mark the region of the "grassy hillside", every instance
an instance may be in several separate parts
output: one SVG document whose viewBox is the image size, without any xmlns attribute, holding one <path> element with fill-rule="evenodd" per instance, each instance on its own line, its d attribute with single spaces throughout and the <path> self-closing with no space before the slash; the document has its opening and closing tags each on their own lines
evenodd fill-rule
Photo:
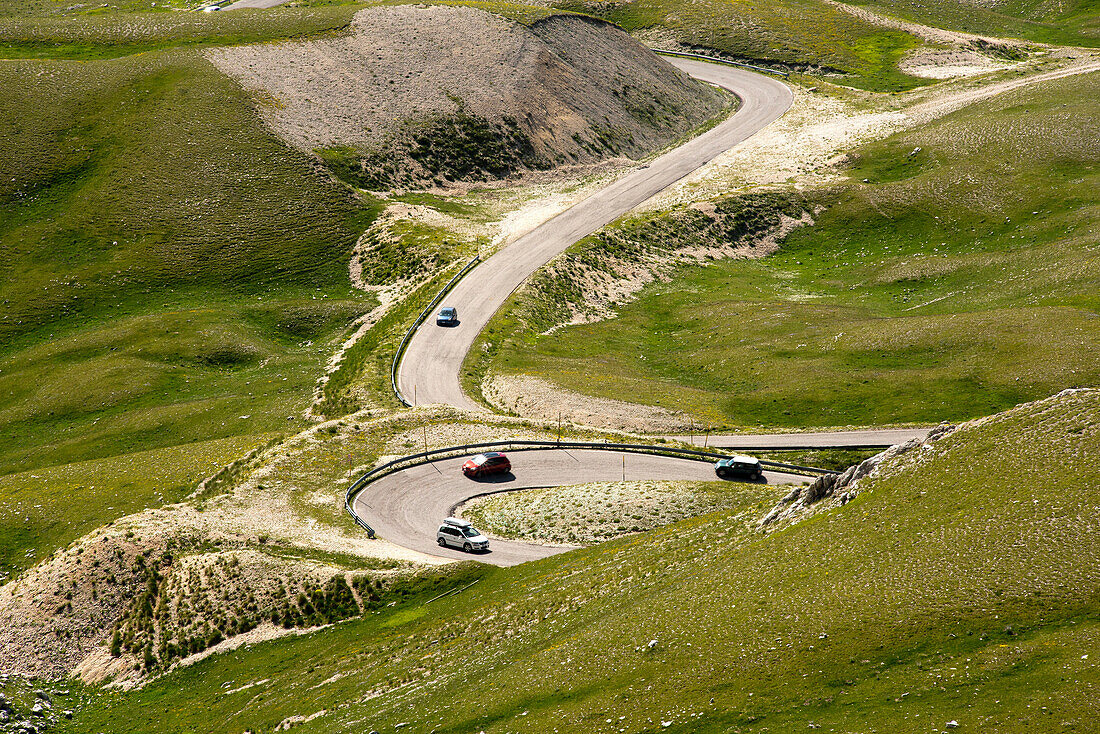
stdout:
<svg viewBox="0 0 1100 734">
<path fill-rule="evenodd" d="M 881 28 L 816 0 L 785 0 L 763 4 L 736 0 L 705 0 L 687 3 L 680 0 L 637 0 L 627 3 L 564 2 L 557 5 L 601 16 L 618 24 L 628 31 L 646 37 L 671 38 L 683 44 L 764 63 L 847 74 L 844 84 L 877 91 L 893 91 L 911 88 L 927 82 L 898 72 L 897 62 L 921 41 L 910 34 Z"/>
<path fill-rule="evenodd" d="M 994 36 L 1019 38 L 1046 43 L 1095 47 L 1100 44 L 1100 5 L 1094 0 L 1070 0 L 1066 2 L 1050 2 L 1046 0 L 1009 0 L 1005 2 L 983 3 L 972 0 L 859 0 L 849 3 L 885 14 L 912 20 L 931 26 Z"/>
<path fill-rule="evenodd" d="M 815 224 L 792 233 L 777 254 L 759 260 L 727 261 L 679 270 L 671 282 L 652 285 L 611 320 L 539 334 L 549 328 L 540 299 L 547 292 L 584 297 L 554 283 L 538 283 L 503 320 L 525 326 L 513 337 L 494 341 L 494 370 L 536 374 L 571 389 L 607 397 L 688 410 L 707 422 L 739 425 L 802 426 L 931 422 L 979 416 L 1068 387 L 1100 384 L 1100 299 L 1100 263 L 1095 232 L 1100 224 L 1100 135 L 1093 101 L 1100 92 L 1100 75 L 1092 74 L 1006 95 L 863 149 L 849 172 L 854 184 L 829 192 L 803 195 L 800 206 L 827 205 Z M 688 243 L 713 221 L 700 213 L 690 211 L 626 221 L 582 243 L 571 257 L 578 263 L 594 263 L 626 246 L 644 248 L 659 231 L 662 243 Z M 556 278 L 573 277 L 568 266 Z"/>
<path fill-rule="evenodd" d="M 60 0 L 0 0 L 0 15 L 7 17 L 26 17 L 92 15 L 107 15 L 122 12 L 144 11 L 149 12 L 165 12 L 173 9 L 197 7 L 198 3 L 192 3 L 185 0 L 145 0 L 115 0 L 114 2 L 97 4 L 71 3 Z"/>
<path fill-rule="evenodd" d="M 65 546 L 72 540 L 122 516 L 138 512 L 150 505 L 168 504 L 184 500 L 197 483 L 265 442 L 267 436 L 243 435 L 118 455 L 100 459 L 39 468 L 0 477 L 0 582 L 6 581 L 42 559 L 53 549 Z"/>
<path fill-rule="evenodd" d="M 965 731 L 1087 731 L 1100 712 L 1094 659 L 1100 652 L 1100 537 L 1095 526 L 1100 394 L 1091 390 L 1030 404 L 961 431 L 886 468 L 850 504 L 764 536 L 721 513 L 513 569 L 487 570 L 476 585 L 450 598 L 399 606 L 301 638 L 238 650 L 173 673 L 138 692 L 75 692 L 75 698 L 91 697 L 67 731 L 269 731 L 292 716 L 312 717 L 300 731 L 387 731 L 402 723 L 412 731 L 792 731 L 814 725 L 838 731 L 939 731 L 952 719 Z"/>
<path fill-rule="evenodd" d="M 350 319 L 370 309 L 375 299 L 352 288 L 346 271 L 352 245 L 375 212 L 266 130 L 242 91 L 193 52 L 168 52 L 110 61 L 0 61 L 0 174 L 0 474 L 238 436 L 262 437 L 296 427 L 287 417 L 305 408 L 324 359 Z M 153 470 L 115 505 L 119 514 L 149 500 L 175 469 Z M 45 523 L 68 516 L 52 498 L 39 504 Z M 25 517 L 3 513 L 3 536 L 14 538 Z M 76 488 L 63 501 L 78 508 L 86 497 Z M 116 481 L 108 464 L 99 485 Z"/>
<path fill-rule="evenodd" d="M 357 7 L 351 5 L 311 8 L 276 8 L 263 11 L 235 11 L 231 13 L 162 12 L 146 4 L 104 9 L 100 12 L 35 12 L 35 3 L 19 4 L 31 13 L 3 12 L 6 3 L 0 0 L 0 58 L 49 58 L 94 59 L 111 58 L 171 47 L 223 45 L 285 39 L 339 31 L 348 26 Z"/>
</svg>

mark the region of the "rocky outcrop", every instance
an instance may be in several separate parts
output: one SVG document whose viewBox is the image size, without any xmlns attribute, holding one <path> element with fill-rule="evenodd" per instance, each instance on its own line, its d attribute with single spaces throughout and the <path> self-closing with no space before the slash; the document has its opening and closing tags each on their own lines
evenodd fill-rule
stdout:
<svg viewBox="0 0 1100 734">
<path fill-rule="evenodd" d="M 948 424 L 942 424 L 930 431 L 925 439 L 912 439 L 904 443 L 895 445 L 876 455 L 837 474 L 828 474 L 818 477 L 813 483 L 795 488 L 759 521 L 760 528 L 774 527 L 802 519 L 810 513 L 846 504 L 859 493 L 859 482 L 865 477 L 872 475 L 883 463 L 935 442 L 954 431 L 956 426 Z"/>
</svg>

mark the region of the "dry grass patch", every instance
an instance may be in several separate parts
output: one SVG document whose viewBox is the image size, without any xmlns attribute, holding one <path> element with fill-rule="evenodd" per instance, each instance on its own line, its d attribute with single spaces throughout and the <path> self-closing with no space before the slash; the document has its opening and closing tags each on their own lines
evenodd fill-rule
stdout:
<svg viewBox="0 0 1100 734">
<path fill-rule="evenodd" d="M 496 494 L 471 500 L 461 508 L 461 514 L 491 536 L 554 544 L 587 545 L 632 533 L 644 532 L 685 519 L 723 510 L 732 511 L 734 520 L 754 521 L 763 509 L 787 491 L 773 486 L 722 482 L 688 482 L 634 481 L 630 482 L 605 482 Z"/>
</svg>

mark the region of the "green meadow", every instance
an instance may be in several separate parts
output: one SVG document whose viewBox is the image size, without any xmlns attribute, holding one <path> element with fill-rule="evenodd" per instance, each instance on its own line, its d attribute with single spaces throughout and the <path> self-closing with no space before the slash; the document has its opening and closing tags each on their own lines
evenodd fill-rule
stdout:
<svg viewBox="0 0 1100 734">
<path fill-rule="evenodd" d="M 0 62 L 0 147 L 4 152 L 0 213 L 0 474 L 79 463 L 89 472 L 99 459 L 103 477 L 88 484 L 123 486 L 128 496 L 113 502 L 115 517 L 158 501 L 155 493 L 198 481 L 216 465 L 197 460 L 181 471 L 189 447 L 214 446 L 220 462 L 274 434 L 296 432 L 321 369 L 349 322 L 375 305 L 375 296 L 352 289 L 346 269 L 353 244 L 377 210 L 372 201 L 359 199 L 267 130 L 241 90 L 193 51 L 170 51 L 102 61 L 22 60 Z M 36 534 L 30 546 L 44 553 L 89 529 L 85 516 L 109 521 L 103 510 L 85 511 L 92 490 L 77 488 L 42 498 L 37 514 L 68 531 Z M 151 464 L 143 482 L 115 478 L 114 459 L 166 449 L 165 467 Z M 37 531 L 6 512 L 1 534 L 8 538 Z M 5 565 L 23 565 L 23 560 L 4 557 Z"/>
<path fill-rule="evenodd" d="M 558 3 L 560 7 L 591 13 L 607 19 L 640 36 L 671 37 L 686 45 L 729 55 L 733 57 L 793 70 L 844 74 L 842 84 L 873 91 L 898 91 L 926 84 L 924 80 L 901 73 L 896 66 L 907 52 L 920 45 L 921 41 L 909 33 L 882 28 L 817 0 L 783 0 L 779 2 L 755 3 L 738 0 L 704 0 L 688 3 L 681 0 L 638 0 L 629 3 L 613 4 L 578 2 Z"/>
<path fill-rule="evenodd" d="M 1095 47 L 1100 44 L 1100 7 L 1095 0 L 1070 0 L 1066 2 L 1050 3 L 1037 0 L 1009 0 L 1005 2 L 983 4 L 953 0 L 861 0 L 850 4 L 870 9 L 885 15 L 898 17 L 936 27 L 979 34 L 1022 39 L 1043 43 Z"/>
<path fill-rule="evenodd" d="M 1094 101 L 1100 89 L 1100 75 L 1092 74 L 1007 94 L 861 149 L 846 172 L 850 184 L 795 197 L 797 207 L 825 206 L 813 225 L 794 231 L 775 254 L 756 260 L 728 260 L 678 269 L 669 281 L 649 286 L 610 320 L 545 332 L 551 325 L 538 298 L 546 290 L 584 297 L 552 282 L 516 298 L 486 338 L 491 358 L 469 363 L 471 384 L 484 369 L 533 374 L 580 392 L 689 411 L 708 425 L 785 427 L 930 423 L 978 417 L 1070 387 L 1100 383 L 1100 251 L 1095 233 L 1100 222 L 1100 148 Z M 590 265 L 625 240 L 644 248 L 649 232 L 661 232 L 666 244 L 693 238 L 709 219 L 659 214 L 619 222 L 606 238 L 598 234 L 575 247 L 574 260 Z"/>
<path fill-rule="evenodd" d="M 428 595 L 300 637 L 244 647 L 179 670 L 131 692 L 69 691 L 79 710 L 65 731 L 270 731 L 296 715 L 300 731 L 603 732 L 793 731 L 820 726 L 823 731 L 942 731 L 949 720 L 962 730 L 1087 731 L 1100 712 L 1093 658 L 1100 653 L 1100 620 L 1096 613 L 1097 536 L 1082 518 L 1093 509 L 1100 413 L 1096 390 L 1022 408 L 944 439 L 911 466 L 874 480 L 848 505 L 767 535 L 752 532 L 755 523 L 721 512 L 510 569 L 454 567 L 453 595 L 428 602 Z"/>
</svg>

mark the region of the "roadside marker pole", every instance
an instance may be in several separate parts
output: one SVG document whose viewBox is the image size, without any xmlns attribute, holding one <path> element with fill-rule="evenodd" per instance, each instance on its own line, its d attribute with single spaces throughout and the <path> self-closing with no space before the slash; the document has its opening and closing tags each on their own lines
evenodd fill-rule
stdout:
<svg viewBox="0 0 1100 734">
<path fill-rule="evenodd" d="M 622 457 L 622 481 L 625 482 L 625 454 L 623 454 Z"/>
<path fill-rule="evenodd" d="M 704 441 L 704 448 L 708 448 L 707 447 L 709 440 L 709 436 L 710 428 L 708 427 L 706 431 L 706 433 Z"/>
<path fill-rule="evenodd" d="M 559 410 L 558 415 L 557 438 L 557 443 L 560 444 L 561 440 L 561 414 Z"/>
</svg>

